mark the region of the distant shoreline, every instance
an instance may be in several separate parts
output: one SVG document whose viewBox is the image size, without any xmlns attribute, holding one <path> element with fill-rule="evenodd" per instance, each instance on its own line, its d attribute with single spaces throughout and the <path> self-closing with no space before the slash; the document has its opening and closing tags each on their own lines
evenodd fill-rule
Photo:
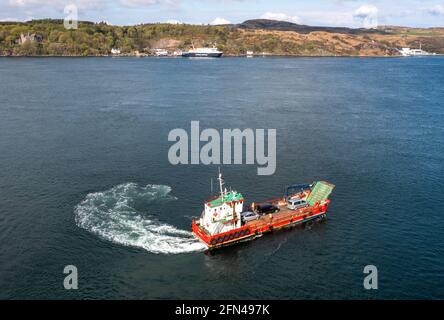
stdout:
<svg viewBox="0 0 444 320">
<path fill-rule="evenodd" d="M 244 55 L 225 55 L 219 58 L 208 58 L 204 57 L 200 58 L 189 58 L 169 56 L 165 57 L 160 57 L 152 55 L 145 56 L 129 55 L 121 55 L 117 56 L 109 55 L 86 55 L 88 56 L 80 55 L 0 55 L 0 58 L 76 58 L 74 59 L 83 58 L 135 58 L 142 59 L 146 58 L 153 59 L 182 59 L 186 60 L 193 59 L 211 59 L 218 60 L 216 59 L 237 58 L 253 59 L 266 58 L 407 58 L 440 57 L 444 56 L 444 54 L 438 54 L 426 56 L 410 57 L 405 57 L 401 55 L 321 55 L 317 56 L 315 55 L 282 55 L 271 54 L 267 55 L 256 55 L 252 57 L 247 57 Z"/>
<path fill-rule="evenodd" d="M 444 28 L 425 29 L 387 26 L 376 29 L 353 29 L 347 28 L 310 26 L 265 19 L 249 20 L 237 25 L 192 25 L 146 24 L 125 27 L 109 25 L 105 23 L 97 23 L 79 22 L 77 30 L 65 30 L 62 20 L 43 19 L 22 23 L 0 24 L 0 55 L 19 57 L 28 56 L 61 57 L 108 57 L 114 53 L 118 56 L 156 56 L 158 50 L 166 51 L 170 54 L 182 50 L 187 50 L 192 47 L 199 48 L 215 47 L 224 53 L 224 57 L 243 57 L 248 52 L 254 52 L 256 56 L 295 57 L 398 57 L 402 48 L 422 49 L 428 52 L 444 54 Z"/>
</svg>

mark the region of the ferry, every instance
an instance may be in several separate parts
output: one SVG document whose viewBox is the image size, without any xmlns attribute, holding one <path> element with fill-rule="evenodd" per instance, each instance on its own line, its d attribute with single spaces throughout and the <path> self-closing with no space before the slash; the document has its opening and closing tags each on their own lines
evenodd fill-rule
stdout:
<svg viewBox="0 0 444 320">
<path fill-rule="evenodd" d="M 211 48 L 194 48 L 194 47 L 188 51 L 182 52 L 182 57 L 209 57 L 218 58 L 222 56 L 223 52 L 219 50 L 215 47 Z"/>
<path fill-rule="evenodd" d="M 431 53 L 424 50 L 422 50 L 421 44 L 419 49 L 403 48 L 399 50 L 400 54 L 405 57 L 416 56 L 425 56 L 436 55 L 436 53 Z"/>
<path fill-rule="evenodd" d="M 223 189 L 224 181 L 221 173 L 219 173 L 219 179 L 220 194 L 210 199 L 204 203 L 204 209 L 200 217 L 192 219 L 192 233 L 210 250 L 215 249 L 254 239 L 273 231 L 313 221 L 325 219 L 330 202 L 329 197 L 335 186 L 325 181 L 318 181 L 308 184 L 289 185 L 285 190 L 284 196 L 279 198 L 260 203 L 252 203 L 245 207 L 245 200 L 241 193 L 231 190 Z"/>
</svg>

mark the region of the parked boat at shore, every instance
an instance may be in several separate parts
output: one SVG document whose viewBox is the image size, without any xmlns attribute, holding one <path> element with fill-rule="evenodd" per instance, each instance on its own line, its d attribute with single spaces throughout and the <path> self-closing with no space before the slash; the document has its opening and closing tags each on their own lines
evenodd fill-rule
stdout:
<svg viewBox="0 0 444 320">
<path fill-rule="evenodd" d="M 399 51 L 401 55 L 406 57 L 409 56 L 425 56 L 436 55 L 436 53 L 431 53 L 424 50 L 422 50 L 422 47 L 420 43 L 420 48 L 418 49 L 413 49 L 406 47 L 403 48 L 399 50 Z"/>
</svg>

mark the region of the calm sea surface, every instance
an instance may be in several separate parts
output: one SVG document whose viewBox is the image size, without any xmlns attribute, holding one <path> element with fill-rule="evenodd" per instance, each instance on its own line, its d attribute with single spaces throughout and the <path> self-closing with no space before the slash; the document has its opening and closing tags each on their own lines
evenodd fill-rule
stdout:
<svg viewBox="0 0 444 320">
<path fill-rule="evenodd" d="M 166 299 L 175 298 L 270 299 L 362 298 L 367 299 L 444 298 L 444 214 L 442 208 L 444 188 L 444 58 L 260 58 L 254 59 L 232 58 L 200 60 L 145 58 L 0 58 L 0 298 L 131 298 Z M 210 178 L 216 178 L 217 166 L 171 166 L 168 160 L 168 132 L 176 127 L 190 131 L 191 120 L 199 120 L 201 128 L 277 128 L 277 170 L 273 176 L 258 176 L 254 165 L 227 165 L 222 167 L 228 185 L 241 192 L 251 202 L 280 196 L 285 185 L 324 179 L 336 184 L 327 221 L 305 228 L 299 227 L 209 255 L 202 252 L 202 246 L 189 234 L 191 218 L 200 214 L 203 202 L 210 194 Z M 363 290 L 363 270 L 366 265 L 376 265 L 379 272 L 379 290 Z M 68 291 L 63 288 L 63 267 L 75 264 L 79 273 L 79 289 Z"/>
</svg>

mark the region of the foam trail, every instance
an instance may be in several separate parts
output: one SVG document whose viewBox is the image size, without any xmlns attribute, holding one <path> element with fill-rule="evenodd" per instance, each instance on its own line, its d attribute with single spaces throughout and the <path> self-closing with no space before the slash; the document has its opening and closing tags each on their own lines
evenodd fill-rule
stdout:
<svg viewBox="0 0 444 320">
<path fill-rule="evenodd" d="M 149 185 L 142 187 L 134 183 L 125 183 L 102 192 L 89 193 L 84 200 L 75 207 L 75 220 L 77 225 L 107 240 L 124 245 L 142 248 L 152 253 L 161 254 L 177 254 L 204 250 L 205 246 L 196 239 L 191 232 L 178 229 L 168 224 L 162 223 L 150 217 L 142 216 L 136 209 L 137 204 L 147 204 L 177 199 L 170 195 L 171 187 L 162 185 Z"/>
</svg>

